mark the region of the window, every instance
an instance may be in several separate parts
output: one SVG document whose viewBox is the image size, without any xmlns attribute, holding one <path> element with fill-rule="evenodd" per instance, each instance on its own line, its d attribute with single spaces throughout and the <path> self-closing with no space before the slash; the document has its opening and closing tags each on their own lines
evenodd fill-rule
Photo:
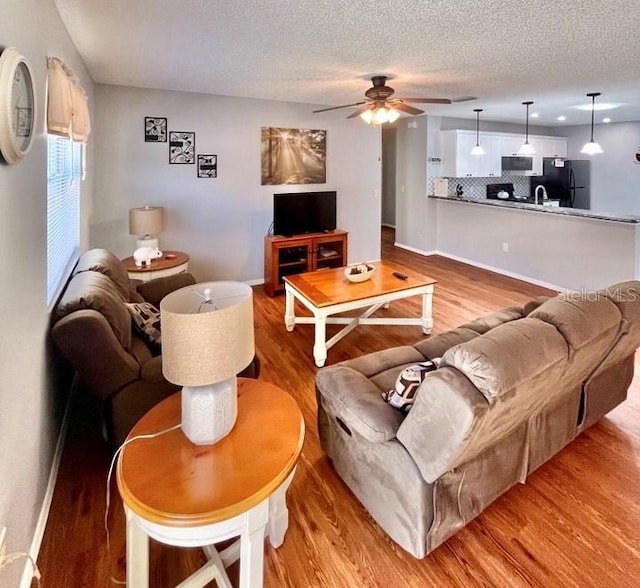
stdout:
<svg viewBox="0 0 640 588">
<path fill-rule="evenodd" d="M 50 306 L 63 285 L 78 257 L 79 247 L 80 188 L 82 172 L 83 143 L 73 142 L 68 138 L 48 134 L 47 235 L 47 302 Z"/>
<path fill-rule="evenodd" d="M 84 170 L 84 147 L 91 130 L 90 120 L 86 93 L 75 75 L 58 57 L 47 57 L 47 118 L 48 142 L 47 187 L 47 304 L 52 305 L 63 286 L 79 256 L 80 186 Z"/>
</svg>

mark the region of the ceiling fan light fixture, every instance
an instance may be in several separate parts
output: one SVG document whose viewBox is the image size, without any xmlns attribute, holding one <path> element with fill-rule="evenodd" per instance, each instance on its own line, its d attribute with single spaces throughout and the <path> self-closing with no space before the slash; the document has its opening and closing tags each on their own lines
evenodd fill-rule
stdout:
<svg viewBox="0 0 640 588">
<path fill-rule="evenodd" d="M 365 111 L 359 116 L 366 122 L 374 126 L 377 126 L 382 124 L 395 122 L 399 118 L 400 114 L 397 110 L 384 104 L 380 105 Z"/>
<path fill-rule="evenodd" d="M 480 146 L 479 141 L 479 114 L 484 109 L 473 109 L 476 114 L 476 144 L 471 151 L 471 155 L 484 155 L 485 153 L 484 149 Z"/>
<path fill-rule="evenodd" d="M 388 109 L 384 106 L 379 108 L 374 112 L 372 123 L 375 125 L 380 125 L 388 122 Z"/>
<path fill-rule="evenodd" d="M 398 111 L 392 108 L 389 108 L 388 120 L 389 124 L 394 122 L 399 118 L 400 114 Z"/>
<path fill-rule="evenodd" d="M 529 109 L 533 102 L 531 101 L 526 101 L 521 104 L 526 106 L 525 136 L 525 141 L 518 151 L 518 155 L 527 156 L 535 154 L 535 150 L 528 140 L 529 120 Z"/>
<path fill-rule="evenodd" d="M 595 98 L 601 95 L 599 92 L 594 92 L 586 95 L 592 99 L 591 120 L 591 136 L 589 141 L 585 144 L 581 150 L 581 154 L 582 153 L 589 155 L 601 154 L 603 151 L 601 147 L 594 139 L 594 128 Z"/>
<path fill-rule="evenodd" d="M 372 124 L 373 117 L 374 115 L 374 111 L 373 109 L 369 109 L 360 114 L 360 118 L 366 122 L 368 124 Z"/>
</svg>

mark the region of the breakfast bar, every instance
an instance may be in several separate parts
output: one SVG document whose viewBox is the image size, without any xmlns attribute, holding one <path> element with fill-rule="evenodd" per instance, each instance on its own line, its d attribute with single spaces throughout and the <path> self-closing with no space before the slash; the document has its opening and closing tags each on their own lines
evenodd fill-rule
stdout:
<svg viewBox="0 0 640 588">
<path fill-rule="evenodd" d="M 605 287 L 609 284 L 640 277 L 640 217 L 585 210 L 479 198 L 430 197 L 431 209 L 436 218 L 435 250 L 440 254 L 557 290 L 591 290 Z"/>
</svg>

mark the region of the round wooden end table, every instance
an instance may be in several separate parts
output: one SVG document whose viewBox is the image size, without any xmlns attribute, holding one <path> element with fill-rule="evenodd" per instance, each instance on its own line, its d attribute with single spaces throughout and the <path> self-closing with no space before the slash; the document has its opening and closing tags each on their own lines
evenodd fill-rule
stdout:
<svg viewBox="0 0 640 588">
<path fill-rule="evenodd" d="M 150 260 L 150 265 L 145 265 L 141 267 L 136 266 L 133 256 L 128 257 L 122 260 L 123 265 L 128 273 L 129 278 L 144 281 L 148 281 L 152 279 L 174 275 L 188 271 L 189 257 L 186 253 L 178 251 L 164 251 L 162 257 Z"/>
<path fill-rule="evenodd" d="M 203 547 L 209 561 L 179 586 L 200 587 L 216 578 L 219 586 L 232 587 L 225 568 L 240 559 L 240 587 L 245 588 L 261 587 L 263 583 L 263 543 L 266 535 L 274 547 L 281 546 L 288 526 L 288 515 L 285 493 L 293 477 L 304 439 L 304 422 L 300 409 L 292 397 L 274 385 L 257 380 L 238 378 L 238 415 L 236 423 L 229 435 L 213 445 L 193 445 L 179 428 L 154 438 L 133 440 L 122 450 L 117 467 L 117 483 L 126 513 L 126 553 L 127 587 L 148 587 L 149 566 L 148 537 L 170 545 L 188 547 Z M 178 392 L 155 406 L 135 426 L 127 439 L 152 434 L 179 424 L 181 420 L 181 400 Z M 213 544 L 239 536 L 230 547 L 218 553 Z"/>
</svg>

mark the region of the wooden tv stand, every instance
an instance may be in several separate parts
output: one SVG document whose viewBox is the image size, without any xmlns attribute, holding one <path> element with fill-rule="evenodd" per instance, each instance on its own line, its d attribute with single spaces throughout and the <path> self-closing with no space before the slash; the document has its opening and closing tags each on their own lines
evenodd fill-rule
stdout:
<svg viewBox="0 0 640 588">
<path fill-rule="evenodd" d="M 270 297 L 284 292 L 284 276 L 319 270 L 345 266 L 347 262 L 348 238 L 348 232 L 338 229 L 328 232 L 303 234 L 286 237 L 274 235 L 266 235 L 264 245 L 264 290 Z"/>
</svg>

